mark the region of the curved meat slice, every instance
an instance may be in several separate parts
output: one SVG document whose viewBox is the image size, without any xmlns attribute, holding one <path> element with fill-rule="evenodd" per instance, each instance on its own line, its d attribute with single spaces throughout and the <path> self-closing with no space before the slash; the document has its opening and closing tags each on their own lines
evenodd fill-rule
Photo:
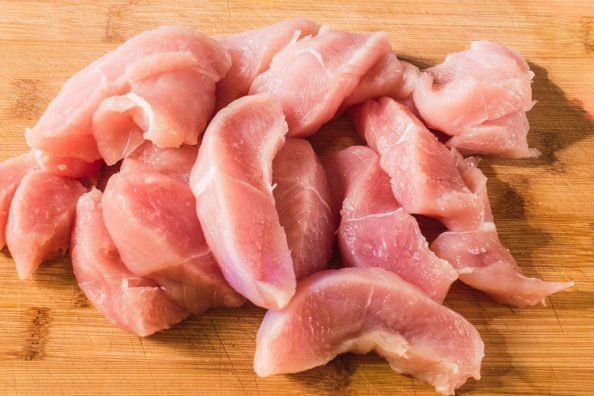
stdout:
<svg viewBox="0 0 594 396">
<path fill-rule="evenodd" d="M 68 157 L 63 157 L 39 150 L 31 149 L 32 152 L 40 168 L 47 172 L 49 172 L 61 176 L 73 178 L 86 178 L 97 179 L 104 163 L 103 160 L 98 160 L 91 162 L 83 161 L 79 159 Z"/>
<path fill-rule="evenodd" d="M 280 102 L 271 94 L 260 94 L 239 99 L 217 113 L 209 125 L 203 139 L 196 164 L 192 171 L 190 184 L 197 201 L 197 212 L 208 243 L 227 280 L 233 288 L 256 305 L 267 308 L 279 308 L 286 305 L 294 293 L 296 281 L 286 235 L 280 223 L 272 190 L 272 162 L 284 142 L 287 129 Z"/>
<path fill-rule="evenodd" d="M 0 249 L 4 248 L 6 241 L 5 232 L 8 219 L 10 206 L 15 192 L 23 177 L 38 167 L 34 159 L 33 155 L 29 152 L 6 160 L 0 163 Z"/>
<path fill-rule="evenodd" d="M 405 106 L 392 99 L 384 97 L 379 100 L 369 100 L 355 109 L 353 116 L 358 132 L 365 138 L 367 142 L 380 156 L 380 165 L 391 178 L 392 189 L 399 203 L 410 213 L 424 215 L 437 218 L 452 230 L 463 230 L 476 229 L 482 224 L 484 217 L 484 208 L 481 199 L 467 188 L 457 168 L 451 153 Z"/>
<path fill-rule="evenodd" d="M 451 284 L 458 278 L 457 273 L 447 261 L 440 259 L 430 250 L 415 218 L 404 210 L 395 199 L 391 190 L 389 178 L 380 167 L 377 154 L 367 147 L 353 146 L 334 153 L 326 159 L 325 163 L 337 197 L 342 200 L 341 221 L 338 231 L 338 242 L 345 265 L 353 267 L 380 267 L 395 273 L 408 282 L 417 286 L 435 301 L 441 303 L 445 297 Z"/>
<path fill-rule="evenodd" d="M 518 126 L 505 120 L 494 121 L 514 113 L 524 113 L 533 107 L 531 85 L 534 73 L 530 71 L 528 64 L 518 53 L 502 45 L 485 41 L 474 41 L 469 50 L 448 55 L 442 64 L 426 70 L 420 75 L 413 94 L 416 107 L 427 125 L 453 136 L 466 135 L 464 140 L 477 139 L 481 142 L 479 153 L 510 157 L 510 148 L 505 141 L 515 141 L 523 150 L 515 150 L 513 157 L 524 156 L 536 156 L 537 152 L 529 149 L 525 137 L 526 132 L 518 132 Z M 482 132 L 476 135 L 477 127 Z M 452 146 L 456 147 L 456 141 L 452 141 Z M 470 147 L 463 151 L 470 153 Z"/>
<path fill-rule="evenodd" d="M 223 108 L 236 99 L 248 94 L 251 85 L 257 75 L 265 71 L 269 66 L 273 56 L 289 43 L 305 36 L 317 34 L 319 27 L 317 23 L 300 18 L 284 21 L 259 29 L 251 30 L 229 36 L 217 37 L 216 39 L 229 54 L 232 62 L 231 67 L 223 79 L 217 83 L 216 93 L 217 101 L 217 109 Z"/>
<path fill-rule="evenodd" d="M 381 57 L 385 56 L 391 49 L 386 34 L 382 32 L 366 35 L 336 31 L 324 25 L 315 37 L 308 36 L 288 45 L 274 56 L 269 69 L 257 77 L 251 86 L 250 93 L 270 92 L 280 98 L 289 128 L 289 136 L 302 137 L 313 134 L 326 122 L 333 118 L 344 99 L 354 91 L 361 79 Z"/>
<path fill-rule="evenodd" d="M 460 315 L 428 298 L 425 294 L 393 273 L 380 268 L 345 268 L 317 273 L 301 281 L 298 285 L 296 294 L 288 306 L 279 311 L 268 311 L 258 332 L 254 367 L 257 374 L 262 376 L 303 371 L 326 363 L 339 354 L 347 352 L 366 353 L 374 350 L 389 362 L 394 371 L 411 375 L 433 385 L 438 392 L 450 395 L 470 377 L 480 379 L 480 364 L 484 354 L 484 345 L 476 329 Z"/>
<path fill-rule="evenodd" d="M 398 59 L 395 53 L 389 53 L 381 58 L 363 77 L 354 91 L 346 98 L 342 104 L 344 108 L 363 102 L 369 99 L 379 98 L 385 96 L 401 100 L 409 97 L 412 93 L 420 70 L 415 66 L 407 62 Z"/>
<path fill-rule="evenodd" d="M 27 174 L 22 180 L 16 191 L 11 204 L 6 232 L 6 243 L 15 262 L 18 274 L 21 279 L 29 279 L 43 261 L 56 257 L 68 250 L 74 217 L 76 204 L 79 198 L 86 190 L 80 182 L 74 179 L 59 176 L 40 170 L 36 170 Z"/>
<path fill-rule="evenodd" d="M 141 171 L 133 173 L 117 174 L 109 179 L 102 199 L 104 222 L 127 268 L 135 274 L 151 278 L 162 286 L 168 295 L 179 305 L 194 314 L 200 314 L 212 307 L 229 306 L 236 307 L 242 305 L 244 301 L 226 282 L 206 243 L 195 209 L 196 203 L 188 184 L 158 173 Z"/>
<path fill-rule="evenodd" d="M 281 224 L 285 231 L 293 262 L 293 266 L 297 280 L 316 272 L 326 269 L 332 254 L 332 246 L 334 239 L 335 225 L 338 216 L 332 209 L 332 196 L 325 170 L 316 155 L 311 145 L 307 140 L 295 138 L 289 138 L 274 159 L 273 166 L 274 197 Z"/>
<path fill-rule="evenodd" d="M 486 178 L 477 166 L 478 161 L 472 157 L 464 160 L 461 155 L 457 154 L 458 166 L 467 185 L 484 200 L 486 208 L 486 221 L 479 229 L 462 232 L 446 232 L 437 237 L 431 245 L 431 249 L 440 257 L 447 260 L 458 270 L 460 280 L 472 287 L 485 292 L 495 300 L 502 303 L 519 307 L 523 307 L 536 304 L 552 294 L 572 286 L 574 282 L 546 282 L 536 278 L 530 278 L 523 276 L 514 258 L 499 240 L 492 216 L 486 188 Z"/>
<path fill-rule="evenodd" d="M 120 170 L 121 173 L 134 173 L 146 171 L 151 171 L 160 173 L 186 183 L 188 183 L 191 170 L 196 160 L 198 152 L 198 146 L 183 145 L 178 148 L 159 148 L 150 142 L 146 142 L 133 152 L 123 160 Z"/>
<path fill-rule="evenodd" d="M 537 157 L 541 153 L 536 149 L 529 148 L 527 141 L 527 136 L 529 129 L 529 123 L 525 112 L 521 111 L 490 121 L 486 121 L 481 124 L 474 126 L 468 126 L 460 133 L 454 136 L 446 142 L 446 146 L 454 148 L 464 154 L 475 154 L 494 155 L 505 158 L 516 158 Z M 495 152 L 492 150 L 496 148 Z"/>
<path fill-rule="evenodd" d="M 140 336 L 147 336 L 159 331 L 167 329 L 185 319 L 190 314 L 175 304 L 157 284 L 148 278 L 135 275 L 126 268 L 120 259 L 119 254 L 104 225 L 101 202 L 102 195 L 99 190 L 94 189 L 80 197 L 76 209 L 76 219 L 72 235 L 71 252 L 73 271 L 79 286 L 92 303 L 107 319 L 120 328 L 130 333 Z"/>
<path fill-rule="evenodd" d="M 198 143 L 198 136 L 203 131 L 214 108 L 215 88 L 216 80 L 193 69 L 177 70 L 153 76 L 143 80 L 133 82 L 129 93 L 122 96 L 112 96 L 103 101 L 93 116 L 93 133 L 100 153 L 108 165 L 112 165 L 132 152 L 146 140 L 150 140 L 159 147 L 178 147 L 184 144 L 194 145 Z"/>
<path fill-rule="evenodd" d="M 213 84 L 225 74 L 230 66 L 230 59 L 222 47 L 215 41 L 189 28 L 178 26 L 166 26 L 139 34 L 77 73 L 66 82 L 58 95 L 50 104 L 34 128 L 26 131 L 28 146 L 63 157 L 70 157 L 89 162 L 101 159 L 93 133 L 92 118 L 102 101 L 111 96 L 123 95 L 129 92 L 132 86 L 145 80 L 153 81 L 153 88 L 162 89 L 156 76 L 180 70 L 192 70 L 208 78 Z M 213 91 L 211 99 L 213 107 L 215 99 Z M 180 117 L 190 117 L 184 113 Z M 158 93 L 151 93 L 154 98 Z"/>
</svg>

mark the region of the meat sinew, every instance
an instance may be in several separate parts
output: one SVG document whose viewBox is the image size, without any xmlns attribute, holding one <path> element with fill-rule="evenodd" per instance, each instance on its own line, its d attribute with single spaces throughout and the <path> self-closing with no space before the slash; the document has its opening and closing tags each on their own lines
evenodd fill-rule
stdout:
<svg viewBox="0 0 594 396">
<path fill-rule="evenodd" d="M 345 352 L 366 353 L 374 350 L 387 360 L 396 372 L 408 374 L 432 384 L 439 393 L 451 394 L 470 377 L 480 379 L 480 365 L 484 352 L 483 343 L 476 329 L 460 315 L 430 299 L 416 287 L 404 281 L 395 274 L 380 268 L 345 268 L 317 273 L 299 282 L 295 296 L 284 309 L 268 311 L 258 332 L 254 365 L 256 373 L 261 376 L 302 371 L 327 363 L 337 355 Z"/>
<path fill-rule="evenodd" d="M 528 125 L 524 113 L 532 107 L 531 81 L 534 75 L 527 63 L 518 53 L 502 45 L 486 41 L 474 41 L 469 50 L 448 55 L 442 64 L 424 71 L 419 78 L 413 93 L 415 104 L 422 117 L 428 126 L 457 137 L 449 144 L 466 153 L 476 153 L 515 158 L 538 156 L 539 152 L 529 148 L 526 139 Z"/>
<path fill-rule="evenodd" d="M 10 208 L 8 222 L 6 229 L 6 243 L 15 262 L 18 274 L 21 279 L 30 278 L 42 262 L 60 255 L 67 251 L 69 245 L 76 205 L 79 198 L 86 190 L 78 180 L 58 176 L 41 170 L 36 170 L 29 173 L 23 178 L 14 195 Z"/>
<path fill-rule="evenodd" d="M 398 201 L 409 213 L 438 218 L 451 230 L 466 230 L 479 228 L 484 219 L 484 207 L 480 198 L 467 188 L 457 168 L 451 152 L 403 105 L 390 98 L 385 97 L 378 100 L 370 100 L 358 106 L 352 113 L 358 131 L 372 148 L 379 154 L 381 166 L 391 178 L 392 189 Z"/>
<path fill-rule="evenodd" d="M 229 54 L 232 62 L 231 67 L 223 79 L 217 83 L 216 93 L 218 109 L 226 106 L 233 101 L 248 94 L 251 85 L 257 75 L 265 71 L 269 66 L 273 56 L 291 42 L 308 35 L 316 34 L 319 28 L 317 23 L 300 18 L 284 21 L 259 29 L 251 30 L 229 36 L 217 37 L 216 39 Z"/>
<path fill-rule="evenodd" d="M 218 112 L 209 125 L 203 139 L 196 164 L 192 171 L 190 184 L 197 201 L 197 212 L 208 243 L 229 284 L 237 291 L 256 305 L 267 308 L 280 308 L 286 305 L 294 293 L 296 281 L 286 235 L 280 223 L 272 190 L 272 162 L 284 142 L 287 129 L 280 102 L 272 95 L 267 93 L 240 98 Z"/>
<path fill-rule="evenodd" d="M 33 148 L 62 157 L 69 157 L 88 162 L 98 160 L 105 154 L 109 163 L 113 163 L 117 157 L 130 152 L 142 142 L 139 132 L 145 132 L 144 138 L 150 139 L 161 145 L 179 145 L 184 142 L 194 144 L 214 106 L 215 96 L 214 92 L 215 84 L 230 68 L 230 59 L 224 50 L 216 41 L 188 28 L 177 26 L 166 26 L 139 34 L 79 72 L 67 81 L 58 95 L 50 104 L 36 125 L 26 133 L 28 144 Z M 103 101 L 111 97 L 102 110 L 113 110 L 111 116 L 104 120 L 108 125 L 92 121 L 94 116 Z M 125 107 L 137 109 L 132 112 L 132 122 L 123 123 L 124 118 L 116 116 L 120 111 L 124 112 Z M 112 132 L 113 127 L 124 136 L 99 135 L 99 131 Z M 162 109 L 167 115 L 171 129 L 162 125 Z M 192 123 L 191 127 L 183 128 L 183 137 L 178 125 Z M 107 142 L 103 141 L 99 151 L 96 138 L 106 138 Z M 108 123 L 113 117 L 117 118 L 117 124 Z M 163 99 L 161 94 L 167 94 L 167 100 Z M 167 140 L 174 134 L 176 139 Z"/>
<path fill-rule="evenodd" d="M 269 69 L 257 77 L 251 86 L 250 93 L 270 92 L 280 98 L 289 128 L 289 136 L 300 137 L 311 135 L 334 116 L 345 98 L 352 93 L 362 78 L 380 58 L 386 55 L 391 49 L 386 34 L 382 32 L 366 35 L 336 31 L 324 25 L 315 37 L 308 36 L 288 45 L 274 56 Z"/>
<path fill-rule="evenodd" d="M 38 167 L 32 155 L 30 152 L 6 160 L 0 163 L 0 249 L 4 248 L 6 241 L 5 232 L 8 219 L 10 206 L 15 192 L 23 177 Z"/>
<path fill-rule="evenodd" d="M 325 170 L 316 155 L 311 145 L 307 140 L 295 138 L 289 138 L 275 158 L 273 164 L 273 171 L 274 195 L 281 224 L 285 231 L 292 258 L 295 275 L 297 280 L 326 268 L 332 254 L 332 245 L 334 238 L 335 225 L 338 216 L 333 210 L 332 197 Z"/>
<path fill-rule="evenodd" d="M 150 279 L 131 273 L 121 261 L 119 254 L 104 225 L 101 202 L 102 195 L 99 190 L 94 189 L 82 196 L 77 203 L 75 224 L 72 236 L 71 252 L 73 271 L 79 286 L 95 307 L 109 320 L 117 326 L 126 331 L 139 336 L 147 336 L 170 327 L 186 318 L 190 314 L 172 301 L 160 287 Z"/>
<path fill-rule="evenodd" d="M 465 283 L 488 294 L 495 300 L 502 303 L 519 307 L 534 305 L 550 295 L 573 285 L 573 282 L 546 282 L 536 278 L 530 278 L 523 276 L 512 255 L 500 242 L 492 216 L 486 189 L 486 178 L 477 166 L 478 161 L 473 158 L 462 159 L 458 154 L 458 165 L 466 183 L 472 190 L 482 197 L 486 207 L 486 222 L 476 230 L 456 232 L 451 231 L 441 234 L 431 245 L 432 250 L 439 256 L 449 261 L 459 272 L 459 278 Z"/>
<path fill-rule="evenodd" d="M 194 314 L 200 314 L 212 307 L 229 306 L 238 307 L 245 301 L 226 282 L 206 243 L 196 212 L 196 200 L 187 184 L 160 173 L 139 171 L 134 173 L 116 174 L 109 179 L 102 201 L 105 225 L 119 252 L 122 260 L 129 270 L 138 275 L 151 278 L 158 283 L 177 304 Z"/>
<path fill-rule="evenodd" d="M 380 167 L 377 154 L 368 147 L 353 146 L 330 155 L 325 161 L 336 196 L 342 203 L 342 217 L 338 233 L 339 248 L 345 264 L 354 267 L 379 267 L 392 271 L 408 282 L 417 286 L 435 301 L 441 303 L 445 297 L 451 284 L 457 279 L 457 273 L 448 262 L 435 256 L 421 232 L 415 218 L 404 210 L 395 199 L 390 187 L 390 179 Z"/>
</svg>

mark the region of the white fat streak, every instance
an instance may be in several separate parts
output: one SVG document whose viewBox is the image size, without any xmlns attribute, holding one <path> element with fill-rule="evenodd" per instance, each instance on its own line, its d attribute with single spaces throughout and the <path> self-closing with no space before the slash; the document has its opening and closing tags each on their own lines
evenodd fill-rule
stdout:
<svg viewBox="0 0 594 396">
<path fill-rule="evenodd" d="M 132 92 L 122 95 L 130 100 L 140 108 L 142 109 L 142 113 L 145 120 L 145 122 L 148 117 L 148 129 L 144 132 L 143 137 L 148 140 L 150 140 L 149 136 L 153 133 L 153 128 L 155 115 L 151 105 L 143 98 Z M 139 123 L 135 121 L 137 124 Z"/>
</svg>

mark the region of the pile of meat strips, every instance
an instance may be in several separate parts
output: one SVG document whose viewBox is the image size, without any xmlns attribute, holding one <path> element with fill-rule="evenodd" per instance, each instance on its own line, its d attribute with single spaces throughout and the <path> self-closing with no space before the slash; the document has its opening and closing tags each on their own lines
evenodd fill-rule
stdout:
<svg viewBox="0 0 594 396">
<path fill-rule="evenodd" d="M 8 246 L 20 278 L 30 278 L 42 262 L 70 250 L 76 281 L 94 306 L 116 326 L 142 337 L 168 328 L 211 307 L 237 307 L 249 301 L 268 310 L 258 332 L 254 368 L 259 376 L 303 371 L 326 363 L 343 352 L 365 353 L 374 350 L 388 361 L 394 370 L 431 383 L 439 393 L 451 394 L 470 377 L 479 378 L 484 345 L 474 325 L 441 304 L 456 278 L 502 303 L 523 308 L 571 285 L 525 277 L 498 238 L 486 189 L 486 179 L 472 154 L 512 158 L 534 157 L 539 151 L 527 147 L 527 112 L 533 105 L 531 90 L 532 71 L 521 55 L 500 44 L 483 41 L 471 43 L 470 49 L 448 55 L 442 64 L 423 70 L 396 58 L 385 33 L 361 34 L 338 31 L 300 18 L 231 36 L 210 38 L 187 27 L 170 26 L 141 33 L 71 77 L 26 137 L 30 152 L 0 163 L 0 244 Z M 332 118 L 347 113 L 368 146 L 352 146 L 319 159 L 306 139 Z M 447 228 L 429 245 L 414 214 L 439 220 Z M 103 192 L 95 187 L 102 167 L 122 162 L 119 172 L 110 177 Z M 344 269 L 327 269 L 336 239 Z M 444 145 L 433 132 L 449 136 Z"/>
</svg>

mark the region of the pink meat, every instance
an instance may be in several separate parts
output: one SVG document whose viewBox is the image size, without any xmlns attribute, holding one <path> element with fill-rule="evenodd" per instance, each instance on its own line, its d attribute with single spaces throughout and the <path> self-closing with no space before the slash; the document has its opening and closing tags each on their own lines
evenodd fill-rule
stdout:
<svg viewBox="0 0 594 396">
<path fill-rule="evenodd" d="M 473 158 L 464 159 L 458 154 L 458 165 L 467 185 L 483 199 L 487 208 L 486 222 L 478 229 L 464 232 L 446 232 L 437 237 L 430 247 L 438 256 L 447 260 L 458 270 L 460 279 L 465 283 L 488 294 L 495 300 L 502 303 L 519 307 L 523 307 L 536 304 L 552 294 L 572 286 L 574 282 L 546 282 L 536 278 L 530 278 L 523 276 L 515 260 L 508 250 L 501 244 L 493 221 L 486 188 L 486 178 L 477 166 L 477 161 Z"/>
<path fill-rule="evenodd" d="M 138 336 L 147 336 L 170 327 L 185 319 L 190 314 L 176 305 L 156 283 L 147 278 L 135 275 L 126 268 L 120 259 L 119 254 L 104 225 L 101 202 L 102 193 L 95 189 L 79 198 L 76 210 L 76 219 L 71 241 L 71 253 L 73 269 L 78 285 L 93 304 L 105 317 L 121 329 Z"/>
<path fill-rule="evenodd" d="M 197 212 L 208 243 L 227 280 L 234 289 L 258 306 L 269 308 L 279 308 L 286 305 L 294 293 L 295 285 L 295 275 L 285 232 L 282 227 L 276 210 L 272 184 L 272 162 L 284 142 L 287 129 L 280 102 L 271 94 L 260 94 L 239 99 L 217 113 L 207 128 L 189 183 L 197 200 Z"/>
<path fill-rule="evenodd" d="M 134 87 L 142 86 L 148 89 L 161 89 L 177 76 L 176 71 L 193 71 L 208 78 L 209 83 L 204 89 L 212 89 L 214 83 L 226 73 L 230 66 L 230 58 L 217 42 L 189 28 L 177 26 L 167 26 L 141 33 L 107 54 L 76 74 L 67 81 L 58 95 L 50 104 L 36 125 L 26 133 L 28 143 L 31 147 L 63 157 L 70 157 L 90 162 L 101 158 L 93 133 L 92 117 L 107 97 L 125 95 Z M 158 97 L 158 93 L 150 92 L 151 98 Z M 213 91 L 211 97 L 212 107 L 215 99 Z M 184 118 L 190 115 L 179 113 L 180 117 Z M 204 125 L 206 120 L 201 120 L 200 125 Z M 157 137 L 149 133 L 151 139 Z M 177 98 L 170 98 L 174 103 Z M 194 88 L 201 89 L 199 84 Z M 203 114 L 202 110 L 196 117 Z"/>
<path fill-rule="evenodd" d="M 98 178 L 101 169 L 104 163 L 103 160 L 98 160 L 91 162 L 82 161 L 82 160 L 70 157 L 63 157 L 39 150 L 31 149 L 32 152 L 40 168 L 47 172 L 49 172 L 61 176 L 75 178 L 89 178 L 94 179 Z"/>
<path fill-rule="evenodd" d="M 158 173 L 138 171 L 133 173 L 117 174 L 109 178 L 102 201 L 104 222 L 120 254 L 122 260 L 132 273 L 152 279 L 162 286 L 166 293 L 179 305 L 194 314 L 200 314 L 212 307 L 229 306 L 239 307 L 244 301 L 226 282 L 208 247 L 195 211 L 196 203 L 188 184 Z"/>
<path fill-rule="evenodd" d="M 298 372 L 325 364 L 339 354 L 349 352 L 364 354 L 373 350 L 386 359 L 396 372 L 411 375 L 433 385 L 437 391 L 443 394 L 451 394 L 470 377 L 480 379 L 480 364 L 484 354 L 484 345 L 476 329 L 460 315 L 428 298 L 425 294 L 393 273 L 380 268 L 346 268 L 339 270 L 327 270 L 313 275 L 299 282 L 295 296 L 285 309 L 268 311 L 258 332 L 254 368 L 259 376 Z"/>
<path fill-rule="evenodd" d="M 334 239 L 335 225 L 338 216 L 332 209 L 332 196 L 325 170 L 316 155 L 311 145 L 307 140 L 295 138 L 289 138 L 275 158 L 273 164 L 274 197 L 281 224 L 285 231 L 293 262 L 293 266 L 297 280 L 316 272 L 326 269 L 332 253 L 332 246 Z"/>
<path fill-rule="evenodd" d="M 538 153 L 529 149 L 525 137 L 527 130 L 523 133 L 521 129 L 528 126 L 518 126 L 518 121 L 498 120 L 514 113 L 524 113 L 532 107 L 531 81 L 534 75 L 525 60 L 516 52 L 502 45 L 484 41 L 474 41 L 469 50 L 448 55 L 443 64 L 426 70 L 419 78 L 413 94 L 415 103 L 423 119 L 428 126 L 454 136 L 463 135 L 462 141 L 478 140 L 476 144 L 481 148 L 476 152 L 507 157 L 534 156 Z M 508 142 L 514 142 L 519 148 L 511 151 Z M 471 148 L 467 146 L 462 150 L 470 153 Z M 458 147 L 455 139 L 451 146 Z"/>
<path fill-rule="evenodd" d="M 463 131 L 449 139 L 446 145 L 449 147 L 455 148 L 464 154 L 483 154 L 488 155 L 493 154 L 500 157 L 511 158 L 515 158 L 536 157 L 540 155 L 540 151 L 528 147 L 527 136 L 529 129 L 529 123 L 525 112 L 519 111 L 492 121 L 486 121 L 479 125 L 465 127 Z M 493 147 L 497 148 L 497 153 L 493 152 Z"/>
<path fill-rule="evenodd" d="M 188 183 L 191 170 L 196 160 L 198 152 L 198 146 L 194 146 L 184 145 L 178 148 L 159 148 L 150 142 L 146 142 L 124 159 L 119 172 L 126 173 L 135 173 L 147 171 L 151 171 L 160 173 L 186 183 Z"/>
<path fill-rule="evenodd" d="M 251 85 L 257 75 L 268 69 L 273 56 L 291 42 L 308 35 L 315 35 L 320 28 L 317 23 L 300 18 L 284 21 L 263 28 L 243 32 L 238 34 L 215 38 L 229 54 L 232 62 L 231 67 L 223 79 L 218 82 L 216 90 L 217 102 L 217 109 L 223 108 L 236 99 L 248 94 Z"/>
<path fill-rule="evenodd" d="M 467 188 L 457 168 L 452 154 L 406 107 L 392 99 L 384 97 L 377 101 L 371 99 L 354 110 L 353 116 L 357 129 L 367 142 L 380 156 L 380 165 L 391 178 L 392 189 L 398 201 L 409 213 L 420 214 L 440 219 L 450 230 L 464 230 L 475 229 L 483 223 L 484 209 L 481 199 Z"/>
<path fill-rule="evenodd" d="M 435 301 L 441 303 L 445 297 L 451 284 L 457 279 L 457 273 L 447 261 L 437 258 L 431 250 L 420 230 L 416 219 L 405 211 L 398 203 L 392 193 L 389 178 L 380 167 L 378 157 L 372 149 L 360 146 L 352 146 L 328 156 L 326 163 L 336 196 L 342 201 L 342 218 L 338 232 L 339 246 L 345 265 L 355 267 L 380 267 L 394 272 L 408 282 L 417 286 Z"/>
<path fill-rule="evenodd" d="M 415 66 L 409 63 L 399 60 L 394 53 L 389 53 L 381 58 L 363 77 L 356 88 L 343 102 L 342 107 L 346 108 L 356 104 L 361 103 L 369 99 L 379 98 L 385 96 L 401 100 L 409 97 L 412 93 L 420 70 Z"/>
<path fill-rule="evenodd" d="M 42 262 L 60 255 L 67 251 L 69 245 L 76 205 L 79 198 L 86 190 L 80 182 L 74 179 L 59 176 L 40 170 L 36 170 L 29 173 L 23 178 L 14 195 L 10 208 L 8 222 L 6 229 L 6 243 L 15 262 L 18 274 L 21 279 L 30 278 Z"/>
<path fill-rule="evenodd" d="M 289 128 L 289 135 L 296 137 L 308 136 L 314 133 L 335 115 L 344 99 L 354 91 L 361 79 L 381 57 L 385 56 L 391 50 L 386 34 L 382 32 L 366 35 L 335 31 L 324 25 L 316 36 L 303 38 L 288 45 L 274 56 L 269 69 L 257 77 L 251 86 L 250 93 L 271 92 L 280 98 Z"/>
<path fill-rule="evenodd" d="M 23 177 L 38 167 L 31 153 L 25 153 L 16 157 L 10 158 L 0 163 L 0 249 L 4 248 L 6 241 L 5 231 L 8 220 L 10 206 L 15 192 Z"/>
</svg>

